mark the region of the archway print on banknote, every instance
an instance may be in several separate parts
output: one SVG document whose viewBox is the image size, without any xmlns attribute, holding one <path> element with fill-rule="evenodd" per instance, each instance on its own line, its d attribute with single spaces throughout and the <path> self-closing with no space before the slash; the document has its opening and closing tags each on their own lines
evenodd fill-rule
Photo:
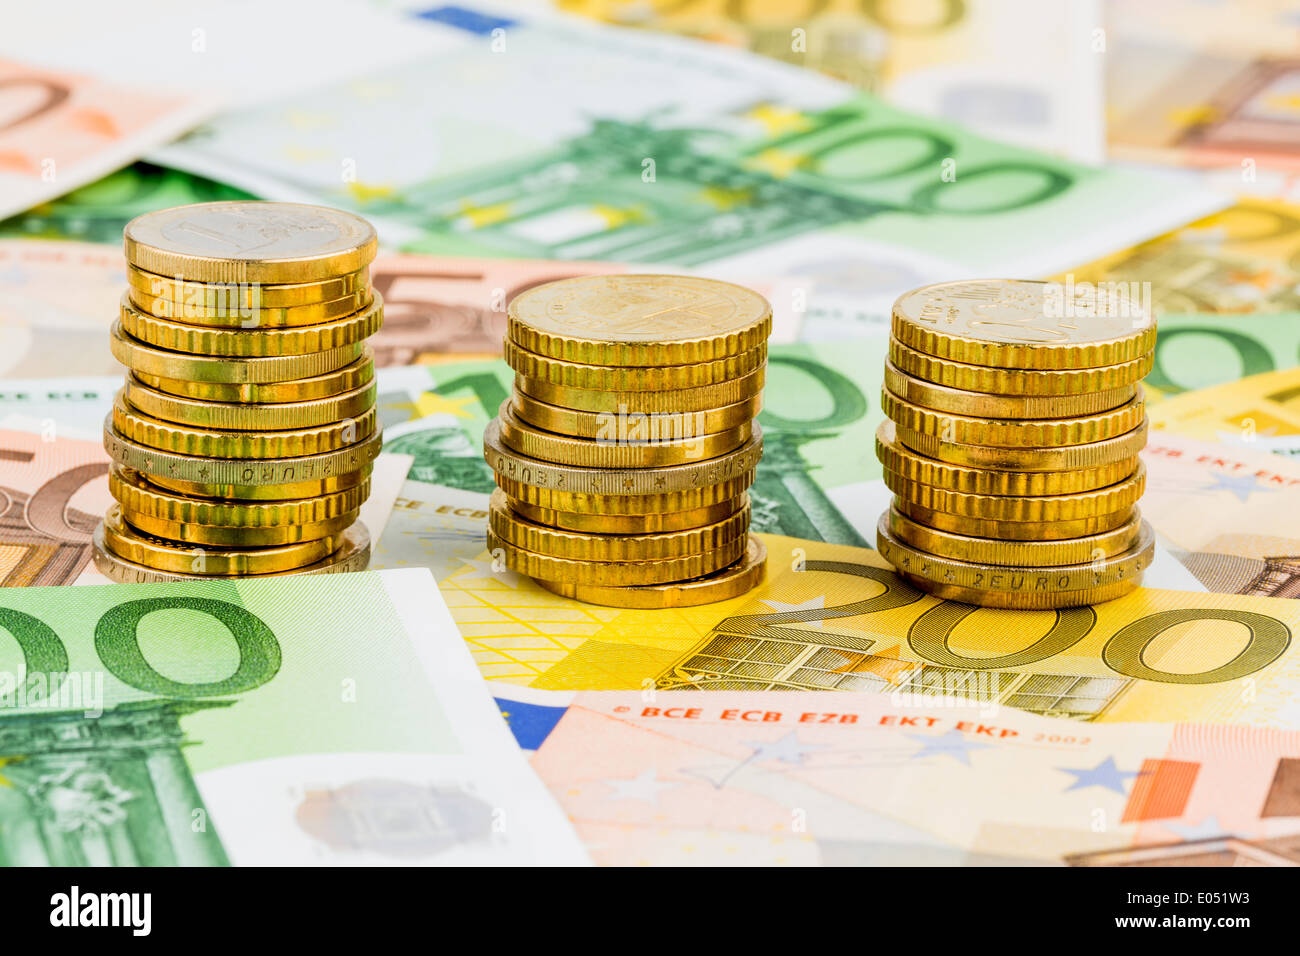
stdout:
<svg viewBox="0 0 1300 956">
<path fill-rule="evenodd" d="M 907 628 L 906 645 L 919 660 L 870 653 L 878 638 L 834 633 L 819 627 L 822 622 L 884 612 L 923 602 L 927 596 L 891 571 L 851 562 L 809 560 L 801 573 L 848 575 L 877 582 L 884 589 L 871 597 L 830 606 L 731 616 L 720 621 L 703 639 L 655 678 L 659 689 L 771 690 L 839 690 L 962 695 L 1054 716 L 1095 721 L 1138 681 L 1193 685 L 1228 683 L 1251 677 L 1279 659 L 1291 645 L 1292 632 L 1285 623 L 1268 615 L 1238 609 L 1182 608 L 1148 613 L 1110 633 L 1098 653 L 1110 676 L 1068 672 L 1057 662 L 1049 672 L 1028 670 L 1054 658 L 1064 663 L 1066 653 L 1092 634 L 1099 623 L 1097 612 L 1091 606 L 1057 610 L 1044 633 L 1019 650 L 995 656 L 962 654 L 951 645 L 957 626 L 986 610 L 943 599 L 919 612 Z M 1240 625 L 1248 637 L 1232 658 L 1196 672 L 1160 670 L 1144 659 L 1154 643 L 1175 628 L 1214 620 Z"/>
</svg>

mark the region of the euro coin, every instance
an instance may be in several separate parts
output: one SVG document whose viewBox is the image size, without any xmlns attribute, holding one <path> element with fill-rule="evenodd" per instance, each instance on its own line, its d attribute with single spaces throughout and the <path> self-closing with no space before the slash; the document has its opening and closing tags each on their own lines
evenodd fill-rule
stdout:
<svg viewBox="0 0 1300 956">
<path fill-rule="evenodd" d="M 310 523 L 258 528 L 230 527 L 184 523 L 132 511 L 128 508 L 121 507 L 122 516 L 127 523 L 149 535 L 184 544 L 240 548 L 283 545 L 339 535 L 355 521 L 358 511 L 353 511 L 337 517 Z"/>
<path fill-rule="evenodd" d="M 270 459 L 312 456 L 333 452 L 364 440 L 376 429 L 376 415 L 373 407 L 354 418 L 314 427 L 257 432 L 191 427 L 163 421 L 143 414 L 127 404 L 123 394 L 124 390 L 117 395 L 111 415 L 115 429 L 123 437 L 149 447 L 174 454 L 229 459 Z"/>
<path fill-rule="evenodd" d="M 585 276 L 546 284 L 522 292 L 511 300 L 507 308 L 508 338 L 526 350 L 560 360 L 606 366 L 681 366 L 711 361 L 748 352 L 766 341 L 771 330 L 771 307 L 763 297 L 744 287 L 714 280 L 676 275 L 632 275 Z"/>
<path fill-rule="evenodd" d="M 1141 522 L 1137 507 L 1132 509 L 1131 516 L 1125 523 L 1110 531 L 1072 539 L 1016 541 L 977 537 L 938 530 L 912 520 L 891 506 L 886 515 L 889 530 L 895 537 L 916 549 L 940 557 L 980 564 L 1026 567 L 1053 565 L 1083 564 L 1101 557 L 1110 557 L 1131 549 L 1137 540 Z"/>
<path fill-rule="evenodd" d="M 133 376 L 128 374 L 124 393 L 127 405 L 155 418 L 188 426 L 247 431 L 267 431 L 321 426 L 342 419 L 356 419 L 375 405 L 376 387 L 373 381 L 350 392 L 322 399 L 270 404 L 220 403 L 178 397 L 149 387 Z"/>
<path fill-rule="evenodd" d="M 1145 486 L 1146 468 L 1140 463 L 1133 475 L 1117 484 L 1089 491 L 1070 494 L 1041 496 L 989 495 L 952 491 L 905 479 L 888 470 L 883 471 L 884 484 L 902 500 L 921 507 L 954 515 L 1003 522 L 1050 522 L 1079 520 L 1130 508 L 1140 498 Z"/>
<path fill-rule="evenodd" d="M 1065 419 L 1022 420 L 977 418 L 930 410 L 906 402 L 887 389 L 882 389 L 882 412 L 902 429 L 951 443 L 1021 449 L 1095 444 L 1130 432 L 1145 420 L 1145 407 L 1141 390 L 1128 402 L 1116 409 L 1091 415 Z"/>
<path fill-rule="evenodd" d="M 1081 445 L 1023 448 L 986 446 L 947 441 L 932 435 L 926 435 L 895 425 L 897 441 L 923 456 L 967 467 L 1032 472 L 1050 472 L 1098 468 L 1129 459 L 1139 454 L 1146 442 L 1148 425 L 1144 417 L 1138 427 L 1129 432 L 1101 441 Z"/>
<path fill-rule="evenodd" d="M 302 499 L 251 501 L 220 500 L 182 496 L 153 485 L 139 473 L 113 465 L 109 477 L 109 491 L 127 513 L 147 516 L 172 522 L 239 529 L 276 528 L 300 524 L 307 525 L 322 522 L 355 512 L 368 497 L 370 489 L 368 481 L 344 490 Z"/>
<path fill-rule="evenodd" d="M 765 365 L 767 356 L 766 343 L 742 353 L 713 360 L 683 365 L 634 366 L 614 365 L 595 365 L 565 361 L 533 353 L 506 339 L 504 347 L 504 356 L 508 365 L 520 376 L 557 385 L 575 388 L 616 391 L 637 391 L 685 389 L 720 383 L 749 374 Z"/>
<path fill-rule="evenodd" d="M 226 485 L 267 487 L 296 485 L 301 482 L 327 480 L 337 476 L 355 473 L 372 464 L 382 448 L 382 431 L 377 429 L 368 437 L 351 445 L 327 453 L 278 459 L 222 459 L 166 452 L 127 438 L 115 431 L 111 412 L 103 424 L 104 447 L 111 459 L 126 467 L 151 477 L 158 476 L 170 481 L 193 482 L 206 485 Z"/>
<path fill-rule="evenodd" d="M 627 437 L 650 435 L 701 435 L 727 431 L 750 422 L 760 413 L 762 406 L 761 393 L 733 404 L 719 408 L 687 412 L 669 412 L 654 414 L 634 413 L 628 408 L 616 408 L 603 412 L 584 412 L 546 403 L 515 390 L 511 398 L 511 408 L 518 418 L 539 428 L 559 434 L 583 438 L 603 438 L 626 433 Z"/>
<path fill-rule="evenodd" d="M 595 518 L 606 516 L 631 519 L 659 515 L 691 512 L 733 500 L 746 492 L 753 483 L 756 473 L 750 469 L 714 484 L 682 491 L 646 494 L 588 493 L 542 487 L 513 479 L 497 472 L 495 481 L 511 500 L 550 510 Z"/>
<path fill-rule="evenodd" d="M 702 411 L 738 403 L 754 397 L 761 391 L 765 380 L 765 367 L 735 379 L 698 387 L 665 391 L 620 391 L 574 388 L 516 375 L 515 390 L 540 401 L 574 410 L 601 413 L 654 414 Z"/>
<path fill-rule="evenodd" d="M 1140 573 L 1129 579 L 1097 587 L 1074 591 L 1027 591 L 979 589 L 928 581 L 910 573 L 902 573 L 903 578 L 936 598 L 990 608 L 1020 610 L 1046 610 L 1094 605 L 1117 599 L 1135 590 L 1141 582 Z"/>
<path fill-rule="evenodd" d="M 275 500 L 316 497 L 355 487 L 370 478 L 374 465 L 366 465 L 359 470 L 323 479 L 276 485 L 215 484 L 178 480 L 155 474 L 149 476 L 150 482 L 164 489 L 192 497 L 246 500 Z"/>
<path fill-rule="evenodd" d="M 1154 350 L 1132 361 L 1104 367 L 1072 370 L 1040 371 L 981 366 L 944 360 L 912 349 L 892 339 L 889 345 L 889 360 L 901 371 L 916 378 L 940 385 L 964 390 L 1012 396 L 1050 396 L 1082 395 L 1132 385 L 1149 373 L 1154 364 Z"/>
<path fill-rule="evenodd" d="M 613 587 L 544 580 L 537 581 L 542 587 L 559 595 L 591 604 L 624 608 L 657 609 L 689 607 L 715 603 L 739 597 L 761 584 L 765 577 L 767 552 L 761 540 L 751 535 L 743 558 L 735 564 L 706 576 L 687 581 L 655 585 Z"/>
<path fill-rule="evenodd" d="M 285 329 L 335 321 L 370 308 L 374 302 L 370 291 L 354 293 L 324 302 L 294 306 L 257 308 L 217 304 L 210 308 L 204 308 L 197 303 L 174 302 L 163 298 L 155 298 L 140 302 L 137 294 L 130 290 L 125 296 L 121 308 L 124 324 L 130 333 L 154 344 L 161 344 L 163 335 L 180 340 L 203 338 L 196 333 L 183 333 L 159 324 L 169 322 L 221 331 L 256 329 Z M 156 318 L 156 324 L 135 316 Z M 177 349 L 183 351 L 198 351 L 194 349 Z"/>
<path fill-rule="evenodd" d="M 359 358 L 339 369 L 319 375 L 282 382 L 260 383 L 233 383 L 196 381 L 166 378 L 135 371 L 134 378 L 149 387 L 180 398 L 203 402 L 261 404 L 276 404 L 325 399 L 358 389 L 374 381 L 374 361 L 370 347 L 364 346 Z"/>
<path fill-rule="evenodd" d="M 493 419 L 483 433 L 485 458 L 497 477 L 524 484 L 561 491 L 603 495 L 661 494 L 691 490 L 720 483 L 753 470 L 762 456 L 762 429 L 755 422 L 751 438 L 735 451 L 705 461 L 646 469 L 607 469 L 556 465 L 512 451 L 500 439 L 500 421 Z"/>
<path fill-rule="evenodd" d="M 993 279 L 935 283 L 905 293 L 893 305 L 891 331 L 897 342 L 923 353 L 957 362 L 1007 369 L 1051 370 L 1106 367 L 1139 359 L 1153 350 L 1157 327 L 1145 303 L 1125 297 L 1121 302 L 1097 295 L 1083 307 L 1074 299 L 1066 301 L 1062 284 L 1042 281 Z"/>
<path fill-rule="evenodd" d="M 296 283 L 317 281 L 363 270 L 374 259 L 378 242 L 374 228 L 359 216 L 326 207 L 281 202 L 237 201 L 185 205 L 147 213 L 129 221 L 124 230 L 127 263 L 147 272 L 208 283 Z"/>
<path fill-rule="evenodd" d="M 109 508 L 99 532 L 104 548 L 128 562 L 158 571 L 207 577 L 280 573 L 324 561 L 342 545 L 342 539 L 329 537 L 270 548 L 211 548 L 184 546 L 145 534 L 127 524 L 123 519 L 118 504 Z"/>
<path fill-rule="evenodd" d="M 367 353 L 365 345 L 361 341 L 325 351 L 302 354 L 239 358 L 181 353 L 148 345 L 126 334 L 118 321 L 111 330 L 110 347 L 114 358 L 137 373 L 162 379 L 212 383 L 246 384 L 253 383 L 281 383 L 320 376 L 350 365 Z"/>
<path fill-rule="evenodd" d="M 1019 395 L 1002 395 L 958 389 L 931 383 L 907 374 L 886 359 L 884 378 L 885 388 L 903 402 L 937 411 L 978 418 L 1005 419 L 1065 419 L 1098 414 L 1120 407 L 1134 398 L 1138 386 L 1130 385 L 1077 395 L 1051 396 Z"/>
<path fill-rule="evenodd" d="M 139 311 L 124 297 L 119 311 L 122 329 L 134 339 L 154 347 L 187 354 L 239 358 L 294 356 L 323 352 L 356 345 L 380 329 L 383 318 L 383 299 L 376 293 L 372 301 L 359 311 L 345 311 L 339 317 L 307 325 L 291 326 L 286 323 L 253 324 L 234 328 L 200 326 L 185 319 L 161 318 Z"/>
<path fill-rule="evenodd" d="M 1118 554 L 1069 565 L 1044 565 L 1026 568 L 976 563 L 940 557 L 913 547 L 893 535 L 888 526 L 888 515 L 882 515 L 877 527 L 877 549 L 881 556 L 901 571 L 928 582 L 993 591 L 1019 591 L 1033 593 L 1067 592 L 1101 587 L 1136 577 L 1154 557 L 1154 533 L 1146 522 L 1141 523 L 1138 538 L 1131 548 Z"/>
<path fill-rule="evenodd" d="M 595 439 L 573 438 L 534 428 L 515 416 L 508 399 L 500 407 L 498 416 L 500 440 L 507 447 L 529 457 L 559 464 L 593 468 L 630 469 L 663 467 L 716 458 L 731 452 L 745 444 L 751 437 L 752 423 L 746 423 L 722 433 L 657 438 L 641 441 L 620 439 L 617 424 L 611 429 L 612 437 Z"/>
<path fill-rule="evenodd" d="M 736 497 L 689 510 L 667 511 L 633 515 L 562 511 L 538 506 L 518 499 L 509 499 L 510 508 L 524 518 L 532 522 L 564 530 L 603 534 L 649 534 L 685 530 L 715 523 L 740 511 L 748 502 L 748 496 L 743 493 Z"/>
<path fill-rule="evenodd" d="M 920 455 L 896 440 L 896 425 L 886 420 L 877 428 L 876 439 L 877 458 L 885 469 L 906 480 L 953 491 L 990 495 L 1027 495 L 1034 496 L 1068 494 L 1088 491 L 1118 483 L 1129 477 L 1138 469 L 1139 456 L 1129 458 L 1092 468 L 1082 468 L 1070 471 L 1038 472 L 965 467 Z"/>
<path fill-rule="evenodd" d="M 1023 541 L 1045 540 L 1054 541 L 1083 537 L 1111 531 L 1125 524 L 1132 517 L 1132 508 L 1124 508 L 1108 514 L 1100 514 L 1084 518 L 1046 522 L 1003 521 L 950 514 L 912 503 L 896 495 L 892 504 L 899 512 L 917 522 L 939 530 L 979 537 Z"/>
<path fill-rule="evenodd" d="M 222 575 L 215 575 L 209 569 L 218 550 L 210 547 L 203 552 L 208 556 L 202 572 L 174 572 L 139 563 L 114 553 L 105 540 L 105 522 L 96 527 L 93 537 L 93 558 L 98 570 L 114 583 L 146 583 L 185 580 L 211 580 Z M 311 564 L 277 571 L 258 572 L 267 575 L 341 573 L 363 571 L 368 566 L 370 555 L 370 538 L 362 522 L 355 522 L 335 538 L 324 540 L 338 543 L 334 551 L 322 559 Z M 243 552 L 239 549 L 226 549 L 227 558 L 237 560 L 235 556 Z M 191 562 L 197 560 L 196 549 L 191 547 L 186 553 Z M 283 552 L 283 548 L 261 549 L 267 552 Z M 130 529 L 143 538 L 150 537 Z"/>
<path fill-rule="evenodd" d="M 689 556 L 652 561 L 603 561 L 566 559 L 523 550 L 503 540 L 489 529 L 487 536 L 488 549 L 494 553 L 500 550 L 507 568 L 536 579 L 576 584 L 607 586 L 632 586 L 680 582 L 713 573 L 738 561 L 745 554 L 747 539 L 743 535 L 712 550 Z"/>
<path fill-rule="evenodd" d="M 194 282 L 181 277 L 156 275 L 128 265 L 127 271 L 128 293 L 136 307 L 156 315 L 181 316 L 188 307 L 199 311 L 230 312 L 250 309 L 281 308 L 317 304 L 368 291 L 371 287 L 369 268 L 314 282 L 286 284 L 249 283 L 225 284 Z"/>
</svg>

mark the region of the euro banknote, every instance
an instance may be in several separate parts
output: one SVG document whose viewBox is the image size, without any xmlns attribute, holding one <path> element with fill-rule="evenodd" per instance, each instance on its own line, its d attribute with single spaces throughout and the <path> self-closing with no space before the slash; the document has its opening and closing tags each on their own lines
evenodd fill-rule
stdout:
<svg viewBox="0 0 1300 956">
<path fill-rule="evenodd" d="M 881 327 L 894 296 L 923 282 L 989 273 L 1042 276 L 1169 229 L 1223 205 L 1223 199 L 1145 175 L 1086 167 L 978 137 L 951 123 L 917 116 L 818 75 L 734 50 L 571 19 L 494 14 L 463 5 L 424 12 L 418 18 L 445 31 L 449 45 L 441 54 L 371 75 L 370 82 L 331 86 L 269 106 L 231 112 L 152 157 L 271 198 L 313 201 L 355 210 L 372 219 L 389 242 L 420 251 L 455 255 L 649 262 L 708 269 L 715 277 L 781 275 L 813 284 L 820 302 L 810 327 L 843 325 L 837 314 Z M 428 88 L 473 88 L 474 97 L 446 99 L 433 113 L 424 108 Z"/>
<path fill-rule="evenodd" d="M 1300 311 L 1300 205 L 1282 200 L 1242 198 L 1235 205 L 1133 246 L 1119 249 L 1068 272 L 1070 282 L 1149 284 L 1151 301 L 1157 314 L 1204 313 L 1254 314 Z M 1066 273 L 1056 278 L 1066 281 Z"/>
<path fill-rule="evenodd" d="M 189 865 L 580 864 L 587 860 L 571 829 L 517 749 L 476 674 L 427 570 L 270 580 L 4 590 L 0 610 L 14 637 L 0 651 L 0 865 Z"/>
<path fill-rule="evenodd" d="M 1300 367 L 1291 367 L 1257 374 L 1181 394 L 1153 406 L 1149 413 L 1151 424 L 1156 430 L 1166 430 L 1190 437 L 1294 457 L 1300 454 Z"/>
<path fill-rule="evenodd" d="M 11 215 L 98 179 L 127 164 L 192 127 L 211 112 L 212 104 L 194 96 L 161 92 L 152 87 L 120 85 L 73 69 L 49 69 L 0 55 L 0 217 Z"/>
<path fill-rule="evenodd" d="M 557 8 L 619 25 L 677 34 L 740 47 L 798 66 L 817 70 L 876 93 L 897 106 L 955 122 L 988 136 L 1087 161 L 1099 161 L 1104 154 L 1103 63 L 1096 33 L 1102 27 L 1101 4 L 1088 0 L 1049 5 L 1021 0 L 971 0 L 958 4 L 867 4 L 846 0 L 807 4 L 730 3 L 723 0 L 557 0 Z"/>
<path fill-rule="evenodd" d="M 1239 380 L 1292 369 L 1300 360 L 1300 313 L 1243 315 L 1219 313 L 1164 315 L 1159 320 L 1153 368 L 1143 382 L 1148 404 L 1215 386 L 1226 386 Z"/>
<path fill-rule="evenodd" d="M 1142 514 L 1160 533 L 1171 554 L 1211 591 L 1300 599 L 1300 511 L 1293 504 L 1300 486 L 1300 462 L 1235 444 L 1200 441 L 1167 429 L 1154 432 L 1142 456 L 1146 469 L 1147 488 L 1140 505 Z"/>
<path fill-rule="evenodd" d="M 536 771 L 556 797 L 597 863 L 608 865 L 859 865 L 1294 866 L 1300 863 L 1300 731 L 1186 723 L 1097 724 L 1088 727 L 1016 711 L 909 696 L 718 691 L 705 696 L 681 691 L 548 693 L 498 690 L 499 703 Z"/>
</svg>

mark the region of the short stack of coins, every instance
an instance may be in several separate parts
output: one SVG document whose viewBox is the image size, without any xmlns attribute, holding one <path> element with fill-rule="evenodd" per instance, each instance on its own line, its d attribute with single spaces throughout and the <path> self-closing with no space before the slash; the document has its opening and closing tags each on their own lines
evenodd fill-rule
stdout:
<svg viewBox="0 0 1300 956">
<path fill-rule="evenodd" d="M 1088 605 L 1119 597 L 1135 588 L 1154 555 L 1154 536 L 1137 509 L 1146 474 L 1138 456 L 1148 433 L 1140 381 L 1153 365 L 1156 327 L 1143 303 L 1118 291 L 1066 297 L 1063 285 L 1010 279 L 937 283 L 905 294 L 894 303 L 881 405 L 887 420 L 877 432 L 876 449 L 894 502 L 878 523 L 878 552 L 912 583 L 935 596 L 986 607 L 1048 609 Z"/>
<path fill-rule="evenodd" d="M 368 531 L 356 518 L 369 493 L 369 477 L 382 440 L 376 417 L 373 357 L 365 340 L 381 327 L 383 299 L 370 286 L 369 267 L 378 247 L 373 226 L 355 215 L 323 207 L 252 201 L 197 204 L 148 213 L 129 222 L 124 231 L 129 283 L 110 337 L 113 355 L 130 370 L 104 426 L 104 442 L 111 459 L 109 488 L 116 501 L 94 535 L 96 566 L 110 579 L 127 582 L 362 570 L 369 561 Z"/>
<path fill-rule="evenodd" d="M 485 455 L 499 485 L 490 503 L 488 545 L 510 569 L 529 576 L 551 591 L 589 603 L 630 608 L 680 607 L 721 601 L 744 593 L 764 579 L 766 555 L 760 539 L 750 535 L 749 489 L 762 451 L 761 429 L 754 420 L 760 411 L 772 310 L 763 296 L 730 283 L 670 275 L 620 275 L 566 279 L 527 290 L 509 302 L 505 358 L 515 373 L 514 390 L 484 434 Z"/>
</svg>

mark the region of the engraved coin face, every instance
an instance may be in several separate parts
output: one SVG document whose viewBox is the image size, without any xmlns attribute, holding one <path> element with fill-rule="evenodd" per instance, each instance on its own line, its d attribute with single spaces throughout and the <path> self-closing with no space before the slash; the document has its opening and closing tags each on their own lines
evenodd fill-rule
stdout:
<svg viewBox="0 0 1300 956">
<path fill-rule="evenodd" d="M 757 327 L 770 316 L 770 307 L 763 297 L 741 286 L 701 278 L 666 275 L 607 275 L 568 279 L 533 288 L 516 297 L 509 305 L 510 319 L 540 333 L 604 342 L 659 342 L 707 339 L 738 333 Z"/>
<path fill-rule="evenodd" d="M 199 281 L 241 281 L 231 267 L 236 265 L 261 273 L 264 281 L 310 281 L 362 267 L 372 259 L 378 242 L 374 229 L 365 219 L 340 210 L 294 203 L 239 201 L 188 205 L 145 214 L 129 222 L 124 232 L 128 259 L 139 268 L 164 275 L 180 274 Z"/>
<path fill-rule="evenodd" d="M 892 325 L 896 339 L 926 354 L 979 365 L 1053 369 L 1095 367 L 1139 359 L 1154 345 L 1155 331 L 1148 298 L 1133 284 L 1077 284 L 1020 280 L 975 280 L 932 284 L 905 294 L 894 304 Z"/>
</svg>

